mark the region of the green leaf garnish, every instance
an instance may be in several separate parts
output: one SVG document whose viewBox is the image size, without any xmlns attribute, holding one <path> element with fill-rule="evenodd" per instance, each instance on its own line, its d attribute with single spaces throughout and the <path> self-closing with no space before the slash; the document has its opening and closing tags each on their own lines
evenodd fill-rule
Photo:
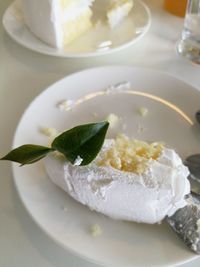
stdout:
<svg viewBox="0 0 200 267">
<path fill-rule="evenodd" d="M 87 165 L 96 157 L 100 150 L 103 144 L 105 137 L 109 124 L 108 122 L 102 122 L 100 123 L 87 124 L 75 127 L 63 133 L 56 138 L 55 139 L 52 144 L 52 148 L 64 154 L 67 159 L 73 164 L 79 155 L 83 160 L 80 165 Z"/>
<path fill-rule="evenodd" d="M 7 160 L 17 162 L 22 164 L 20 165 L 31 164 L 38 161 L 46 156 L 52 149 L 44 146 L 33 145 L 31 144 L 26 144 L 28 145 L 23 145 L 15 149 L 10 152 L 5 156 L 0 160 Z"/>
<path fill-rule="evenodd" d="M 99 122 L 101 123 L 96 123 L 81 125 L 64 132 L 62 134 L 55 138 L 50 148 L 48 147 L 29 144 L 21 146 L 15 149 L 10 152 L 0 160 L 7 160 L 16 162 L 21 163 L 21 165 L 31 164 L 36 162 L 45 157 L 49 153 L 53 151 L 58 151 L 64 155 L 73 165 L 79 156 L 82 160 L 81 165 L 87 165 L 96 157 L 100 150 L 104 142 L 105 137 L 109 126 L 109 122 Z"/>
</svg>

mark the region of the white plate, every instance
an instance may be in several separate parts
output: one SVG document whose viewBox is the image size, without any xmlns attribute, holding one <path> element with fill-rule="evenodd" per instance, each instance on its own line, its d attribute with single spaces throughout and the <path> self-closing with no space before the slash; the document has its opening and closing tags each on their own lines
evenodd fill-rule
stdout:
<svg viewBox="0 0 200 267">
<path fill-rule="evenodd" d="M 6 31 L 15 41 L 25 47 L 40 53 L 61 57 L 81 57 L 96 56 L 116 51 L 131 45 L 141 38 L 147 31 L 150 25 L 150 11 L 146 5 L 138 0 L 135 0 L 135 5 L 129 16 L 124 21 L 121 25 L 114 30 L 111 31 L 105 24 L 97 24 L 97 26 L 73 42 L 62 49 L 57 49 L 49 46 L 41 41 L 31 33 L 24 23 L 23 17 L 20 6 L 20 0 L 15 0 L 6 11 L 3 18 L 3 24 Z M 95 19 L 94 23 L 100 19 L 102 20 L 105 15 L 105 8 L 104 8 L 106 0 L 97 0 L 94 6 Z"/>
<path fill-rule="evenodd" d="M 87 70 L 74 74 L 52 85 L 35 99 L 26 110 L 17 129 L 14 140 L 14 147 L 27 143 L 47 145 L 47 138 L 38 131 L 41 126 L 53 127 L 61 131 L 76 125 L 89 122 L 102 120 L 111 112 L 117 114 L 121 119 L 118 128 L 109 132 L 107 136 L 113 136 L 117 132 L 123 132 L 136 138 L 155 141 L 164 141 L 170 146 L 176 149 L 183 158 L 190 154 L 198 152 L 200 142 L 198 125 L 195 125 L 194 114 L 200 107 L 200 92 L 190 86 L 166 74 L 146 69 L 115 66 L 117 67 L 104 67 Z M 119 267 L 142 266 L 166 266 L 178 264 L 195 258 L 195 254 L 190 251 L 169 227 L 165 222 L 160 225 L 149 225 L 116 221 L 91 211 L 71 198 L 63 191 L 54 185 L 48 178 L 44 170 L 42 161 L 33 165 L 21 167 L 13 163 L 14 179 L 22 200 L 32 217 L 43 230 L 58 243 L 76 254 L 97 263 L 107 266 Z M 128 80 L 131 84 L 131 90 L 120 93 L 113 93 L 105 89 L 112 85 Z M 69 111 L 62 111 L 56 107 L 57 103 L 66 99 L 78 100 L 79 104 Z M 89 226 L 97 222 L 103 228 L 103 234 L 96 238 L 92 237 L 89 232 Z M 147 117 L 143 117 L 138 114 L 139 107 L 146 107 L 149 111 Z M 127 128 L 123 130 L 125 123 Z"/>
</svg>

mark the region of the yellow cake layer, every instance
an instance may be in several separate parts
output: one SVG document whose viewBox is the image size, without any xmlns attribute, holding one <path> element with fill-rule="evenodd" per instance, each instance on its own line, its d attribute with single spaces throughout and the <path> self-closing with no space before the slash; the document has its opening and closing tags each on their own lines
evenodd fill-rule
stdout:
<svg viewBox="0 0 200 267">
<path fill-rule="evenodd" d="M 76 19 L 68 21 L 67 22 L 63 24 L 64 40 L 64 45 L 65 45 L 71 42 L 75 39 L 77 38 L 91 28 L 92 24 L 91 21 L 92 12 L 90 8 L 89 8 L 85 10 L 87 11 L 82 12 Z"/>
</svg>

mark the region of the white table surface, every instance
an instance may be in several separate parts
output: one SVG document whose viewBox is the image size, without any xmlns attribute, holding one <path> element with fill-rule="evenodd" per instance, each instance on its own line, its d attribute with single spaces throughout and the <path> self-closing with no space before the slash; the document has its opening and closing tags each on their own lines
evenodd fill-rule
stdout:
<svg viewBox="0 0 200 267">
<path fill-rule="evenodd" d="M 175 76 L 191 84 L 200 90 L 200 66 L 197 66 L 177 56 L 175 50 L 175 45 L 179 37 L 183 24 L 183 19 L 171 15 L 164 11 L 162 7 L 162 0 L 145 0 L 152 12 L 152 25 L 148 33 L 137 43 L 131 47 L 119 52 L 109 55 L 94 58 L 82 59 L 63 59 L 46 56 L 32 52 L 20 46 L 10 39 L 5 32 L 0 23 L 0 155 L 3 155 L 10 150 L 15 129 L 22 114 L 29 103 L 44 89 L 57 80 L 65 76 L 82 69 L 105 65 L 127 65 L 142 66 L 162 70 Z M 31 219 L 20 201 L 14 186 L 12 176 L 10 164 L 1 161 L 0 166 L 0 267 L 22 267 L 26 266 L 33 267 L 96 267 L 98 266 L 74 256 L 60 247 L 40 230 L 36 224 Z M 0 16 L 1 19 L 6 8 L 12 1 L 10 0 L 0 0 Z M 195 267 L 200 266 L 200 258 L 192 262 L 183 265 L 180 267 Z"/>
</svg>

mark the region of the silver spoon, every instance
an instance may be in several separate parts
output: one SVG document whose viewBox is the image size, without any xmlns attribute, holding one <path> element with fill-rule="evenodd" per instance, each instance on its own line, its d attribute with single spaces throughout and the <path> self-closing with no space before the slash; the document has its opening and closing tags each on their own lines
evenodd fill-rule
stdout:
<svg viewBox="0 0 200 267">
<path fill-rule="evenodd" d="M 188 197 L 187 202 L 188 202 L 187 206 L 184 207 L 175 212 L 175 214 L 170 217 L 167 217 L 166 220 L 169 224 L 171 227 L 176 233 L 191 250 L 198 254 L 200 254 L 200 195 L 192 192 L 191 193 Z"/>
<path fill-rule="evenodd" d="M 188 205 L 178 210 L 175 214 L 170 217 L 167 217 L 166 220 L 179 237 L 183 240 L 186 245 L 193 251 L 198 254 L 200 254 L 200 194 L 193 192 L 187 198 Z M 190 173 L 189 177 L 190 181 L 195 181 L 200 183 L 200 154 L 195 154 L 186 158 L 184 163 L 189 169 Z M 200 125 L 200 111 L 197 111 L 195 115 L 197 121 Z"/>
</svg>

